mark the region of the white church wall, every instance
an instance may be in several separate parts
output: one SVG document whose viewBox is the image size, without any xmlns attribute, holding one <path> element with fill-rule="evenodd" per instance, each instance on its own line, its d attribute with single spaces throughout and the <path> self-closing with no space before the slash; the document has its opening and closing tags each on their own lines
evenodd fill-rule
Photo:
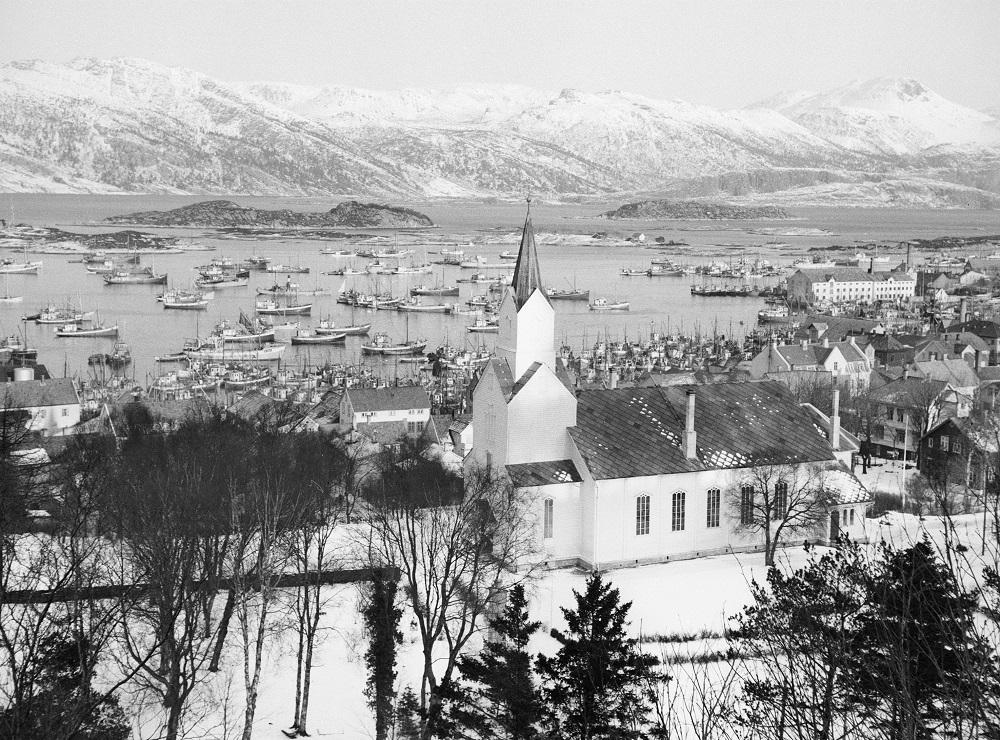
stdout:
<svg viewBox="0 0 1000 740">
<path fill-rule="evenodd" d="M 473 442 L 472 453 L 466 457 L 470 464 L 482 466 L 490 465 L 495 468 L 505 465 L 507 461 L 507 436 L 505 432 L 507 428 L 507 404 L 499 381 L 492 366 L 486 367 L 474 391 L 473 412 Z"/>
<path fill-rule="evenodd" d="M 568 458 L 570 441 L 566 429 L 576 425 L 576 399 L 559 380 L 551 369 L 543 365 L 533 375 L 523 388 L 512 398 L 507 407 L 507 440 L 507 464 L 564 459 Z"/>
<path fill-rule="evenodd" d="M 529 490 L 532 501 L 532 511 L 536 524 L 536 534 L 538 546 L 537 561 L 548 567 L 557 567 L 577 564 L 580 558 L 581 542 L 581 487 L 580 483 L 565 483 L 537 487 Z M 546 501 L 551 501 L 551 537 L 546 537 Z"/>
<path fill-rule="evenodd" d="M 516 329 L 516 362 L 512 364 L 515 381 L 535 362 L 540 362 L 552 370 L 556 368 L 554 339 L 555 335 L 554 309 L 540 290 L 536 290 L 521 307 L 517 314 Z"/>
</svg>

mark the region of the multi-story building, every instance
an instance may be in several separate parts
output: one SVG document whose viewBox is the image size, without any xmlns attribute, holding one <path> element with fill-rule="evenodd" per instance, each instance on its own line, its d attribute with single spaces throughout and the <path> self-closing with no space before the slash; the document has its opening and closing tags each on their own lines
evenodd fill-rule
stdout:
<svg viewBox="0 0 1000 740">
<path fill-rule="evenodd" d="M 799 269 L 787 279 L 788 301 L 799 304 L 810 304 L 856 302 L 873 303 L 877 301 L 903 302 L 913 297 L 916 289 L 916 276 L 905 272 L 868 272 L 862 268 L 842 268 L 814 269 L 807 268 Z"/>
</svg>

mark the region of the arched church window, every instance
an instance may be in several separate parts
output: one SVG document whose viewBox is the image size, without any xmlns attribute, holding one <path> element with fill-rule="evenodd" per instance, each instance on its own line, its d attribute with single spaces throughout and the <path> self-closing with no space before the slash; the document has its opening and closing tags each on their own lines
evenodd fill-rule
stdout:
<svg viewBox="0 0 1000 740">
<path fill-rule="evenodd" d="M 672 494 L 671 531 L 680 531 L 685 529 L 686 492 L 682 491 L 677 491 Z"/>
<path fill-rule="evenodd" d="M 774 502 L 772 516 L 773 519 L 780 519 L 785 516 L 788 506 L 788 484 L 784 481 L 778 481 L 774 487 Z"/>
<path fill-rule="evenodd" d="M 706 524 L 707 528 L 716 528 L 720 526 L 721 492 L 720 488 L 710 488 L 707 492 L 706 510 L 707 514 L 706 519 Z"/>
<path fill-rule="evenodd" d="M 636 535 L 648 535 L 650 531 L 650 497 L 647 493 L 636 497 Z"/>
<path fill-rule="evenodd" d="M 553 536 L 553 528 L 554 500 L 551 498 L 545 498 L 543 504 L 543 537 L 550 540 Z"/>
<path fill-rule="evenodd" d="M 752 525 L 754 522 L 755 490 L 753 484 L 743 484 L 740 489 L 740 521 L 741 525 Z"/>
</svg>

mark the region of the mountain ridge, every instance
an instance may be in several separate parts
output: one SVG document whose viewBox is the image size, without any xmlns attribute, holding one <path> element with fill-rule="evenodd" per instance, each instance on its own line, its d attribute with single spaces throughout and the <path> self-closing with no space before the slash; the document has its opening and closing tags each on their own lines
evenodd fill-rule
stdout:
<svg viewBox="0 0 1000 740">
<path fill-rule="evenodd" d="M 857 183 L 921 182 L 910 191 L 927 205 L 969 207 L 968 203 L 995 203 L 1000 192 L 1000 122 L 991 114 L 954 104 L 912 79 L 893 78 L 856 82 L 821 93 L 782 93 L 745 108 L 721 110 L 677 100 L 658 100 L 623 91 L 540 90 L 518 85 L 469 85 L 432 91 L 416 88 L 393 91 L 262 82 L 226 83 L 192 70 L 167 67 L 145 60 L 80 58 L 64 65 L 29 59 L 0 65 L 0 191 L 309 195 L 340 197 L 504 197 L 527 192 L 554 198 L 679 191 L 691 197 L 740 198 L 779 192 L 753 183 L 800 182 L 781 194 L 782 205 L 794 200 L 796 188 L 839 184 L 857 196 Z M 744 183 L 728 190 L 724 183 Z"/>
</svg>

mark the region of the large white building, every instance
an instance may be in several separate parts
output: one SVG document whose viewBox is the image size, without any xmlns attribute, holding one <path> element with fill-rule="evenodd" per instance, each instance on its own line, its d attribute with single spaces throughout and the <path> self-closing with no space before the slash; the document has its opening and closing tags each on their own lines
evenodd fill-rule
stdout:
<svg viewBox="0 0 1000 740">
<path fill-rule="evenodd" d="M 843 532 L 858 540 L 865 537 L 864 516 L 868 495 L 842 463 L 850 456 L 849 443 L 839 430 L 839 418 L 829 419 L 797 404 L 783 384 L 771 382 L 596 390 L 576 393 L 565 370 L 555 357 L 554 310 L 544 292 L 529 210 L 512 283 L 501 301 L 497 357 L 485 367 L 473 391 L 473 447 L 466 459 L 468 464 L 503 468 L 516 486 L 531 491 L 541 545 L 540 560 L 551 566 L 576 565 L 587 568 L 603 568 L 761 548 L 762 536 L 741 526 L 739 508 L 730 505 L 753 464 L 781 465 L 790 470 L 818 470 L 840 495 L 825 521 L 809 538 L 824 541 Z"/>
<path fill-rule="evenodd" d="M 798 270 L 787 278 L 788 300 L 794 303 L 807 304 L 889 301 L 898 302 L 909 300 L 916 292 L 916 276 L 905 272 L 868 272 L 862 268 L 843 268 L 813 269 L 806 268 Z"/>
</svg>

